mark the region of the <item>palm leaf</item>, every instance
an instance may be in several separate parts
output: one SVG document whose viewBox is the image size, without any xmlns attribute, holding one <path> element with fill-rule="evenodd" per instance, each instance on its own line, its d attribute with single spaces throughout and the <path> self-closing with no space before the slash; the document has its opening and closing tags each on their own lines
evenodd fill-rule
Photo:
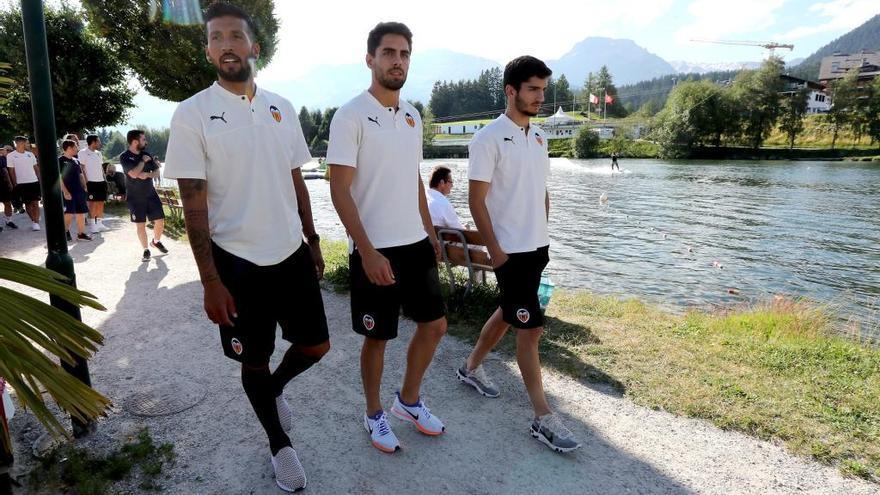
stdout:
<svg viewBox="0 0 880 495">
<path fill-rule="evenodd" d="M 66 436 L 65 429 L 46 406 L 40 387 L 44 388 L 61 408 L 80 420 L 93 419 L 103 413 L 110 404 L 109 400 L 62 369 L 49 355 L 53 355 L 63 361 L 73 363 L 74 355 L 88 360 L 103 342 L 103 338 L 99 332 L 49 304 L 5 287 L 0 287 L 0 350 L 0 374 L 10 383 L 24 407 L 32 410 L 35 416 L 51 434 Z M 66 278 L 50 270 L 10 259 L 0 258 L 0 279 L 31 287 L 61 298 L 76 306 L 105 310 L 92 294 L 78 290 L 67 284 Z"/>
</svg>

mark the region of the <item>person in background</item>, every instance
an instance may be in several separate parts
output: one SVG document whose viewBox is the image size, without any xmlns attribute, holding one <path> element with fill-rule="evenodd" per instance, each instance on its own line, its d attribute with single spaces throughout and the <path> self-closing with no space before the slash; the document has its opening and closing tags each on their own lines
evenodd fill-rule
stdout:
<svg viewBox="0 0 880 495">
<path fill-rule="evenodd" d="M 75 216 L 78 232 L 77 241 L 91 241 L 92 237 L 86 233 L 85 215 L 88 211 L 86 188 L 86 180 L 80 164 L 75 157 L 77 150 L 77 143 L 72 140 L 63 140 L 62 145 L 62 155 L 58 158 L 61 175 L 61 185 L 63 200 L 64 217 L 66 234 L 68 242 L 73 241 L 69 228 Z"/>
<path fill-rule="evenodd" d="M 18 228 L 16 224 L 12 221 L 12 199 L 13 189 L 7 166 L 7 150 L 5 146 L 0 148 L 0 203 L 2 203 L 4 208 L 5 222 L 6 228 L 13 230 Z M 0 225 L 0 232 L 4 228 Z"/>
<path fill-rule="evenodd" d="M 93 234 L 107 230 L 102 221 L 104 213 L 104 205 L 107 198 L 107 182 L 104 177 L 104 172 L 102 167 L 103 159 L 100 149 L 102 144 L 100 139 L 97 135 L 91 134 L 86 137 L 87 146 L 78 152 L 78 159 L 83 167 L 83 171 L 87 181 L 87 191 L 90 219 L 90 228 Z"/>
<path fill-rule="evenodd" d="M 442 165 L 434 168 L 429 181 L 429 188 L 427 191 L 427 202 L 432 221 L 435 226 L 455 228 L 461 230 L 467 229 L 462 223 L 453 206 L 447 197 L 451 192 L 453 185 L 452 173 L 450 169 Z"/>
<path fill-rule="evenodd" d="M 16 192 L 20 198 L 32 223 L 32 231 L 40 231 L 40 210 L 41 190 L 39 180 L 39 168 L 36 156 L 31 152 L 28 139 L 22 135 L 14 138 L 16 150 L 7 154 L 7 161 L 10 177 Z"/>
<path fill-rule="evenodd" d="M 149 245 L 158 249 L 161 253 L 166 254 L 169 250 L 160 242 L 164 229 L 164 212 L 161 201 L 153 184 L 153 179 L 159 176 L 158 163 L 145 149 L 147 144 L 145 133 L 140 130 L 130 130 L 127 134 L 128 149 L 120 155 L 120 163 L 126 175 L 127 202 L 132 222 L 136 225 L 137 235 L 143 250 L 142 262 L 150 261 L 151 254 L 147 241 L 146 224 L 147 218 L 154 223 L 153 232 L 154 236 Z"/>
</svg>

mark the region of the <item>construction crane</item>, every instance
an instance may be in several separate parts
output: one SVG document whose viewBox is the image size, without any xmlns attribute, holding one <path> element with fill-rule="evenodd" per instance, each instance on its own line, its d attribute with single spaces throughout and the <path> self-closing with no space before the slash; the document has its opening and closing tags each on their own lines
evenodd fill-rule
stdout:
<svg viewBox="0 0 880 495">
<path fill-rule="evenodd" d="M 779 48 L 793 50 L 794 46 L 793 44 L 787 44 L 770 41 L 748 41 L 726 40 L 696 39 L 692 39 L 689 41 L 699 42 L 743 46 L 758 46 L 767 49 L 771 58 L 775 53 L 775 49 Z"/>
</svg>

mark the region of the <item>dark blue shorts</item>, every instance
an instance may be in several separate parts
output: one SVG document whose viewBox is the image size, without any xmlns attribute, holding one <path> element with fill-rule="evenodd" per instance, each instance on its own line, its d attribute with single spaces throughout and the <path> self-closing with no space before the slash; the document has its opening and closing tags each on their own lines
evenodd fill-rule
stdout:
<svg viewBox="0 0 880 495">
<path fill-rule="evenodd" d="M 89 212 L 85 192 L 77 192 L 72 194 L 71 200 L 63 200 L 63 209 L 65 214 L 83 214 Z"/>
<path fill-rule="evenodd" d="M 129 209 L 132 223 L 144 223 L 148 220 L 153 221 L 165 218 L 164 212 L 161 201 L 157 193 L 154 192 L 146 197 L 137 197 L 132 194 L 127 195 L 127 202 Z"/>
</svg>

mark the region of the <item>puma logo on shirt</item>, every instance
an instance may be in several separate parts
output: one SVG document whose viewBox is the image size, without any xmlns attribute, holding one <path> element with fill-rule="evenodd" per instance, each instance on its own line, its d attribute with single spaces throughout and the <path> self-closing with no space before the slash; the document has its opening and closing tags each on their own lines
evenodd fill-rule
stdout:
<svg viewBox="0 0 880 495">
<path fill-rule="evenodd" d="M 228 123 L 225 119 L 225 112 L 224 112 L 219 116 L 215 115 L 211 115 L 210 118 L 211 121 L 216 120 L 220 120 L 228 124 Z"/>
<path fill-rule="evenodd" d="M 380 127 L 381 127 L 381 125 L 378 120 L 378 117 L 367 117 L 367 120 L 375 124 Z"/>
<path fill-rule="evenodd" d="M 515 144 L 513 137 L 504 137 L 504 142 L 510 142 L 514 144 Z"/>
</svg>

